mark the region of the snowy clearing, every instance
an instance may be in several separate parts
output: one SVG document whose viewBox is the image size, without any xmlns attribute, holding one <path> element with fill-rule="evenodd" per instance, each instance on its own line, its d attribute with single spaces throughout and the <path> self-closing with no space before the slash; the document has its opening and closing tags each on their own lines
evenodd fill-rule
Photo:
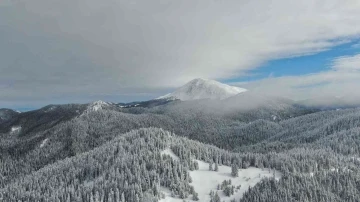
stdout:
<svg viewBox="0 0 360 202">
<path fill-rule="evenodd" d="M 199 165 L 199 170 L 189 172 L 191 177 L 192 177 L 193 181 L 192 185 L 194 186 L 195 190 L 199 195 L 200 201 L 210 201 L 210 196 L 209 194 L 210 190 L 217 191 L 221 199 L 221 201 L 229 201 L 233 199 L 238 200 L 242 197 L 243 193 L 247 191 L 249 187 L 254 186 L 264 178 L 269 177 L 273 177 L 275 173 L 275 178 L 278 179 L 282 176 L 279 172 L 269 171 L 269 169 L 262 169 L 251 167 L 244 169 L 239 169 L 239 177 L 231 177 L 231 167 L 227 166 L 219 166 L 219 171 L 209 171 L 209 164 L 202 161 L 198 161 Z M 222 190 L 218 191 L 217 190 L 217 185 L 223 182 L 225 180 L 231 180 L 233 185 L 236 187 L 241 185 L 241 188 L 233 195 L 229 197 L 226 197 Z"/>
<path fill-rule="evenodd" d="M 191 184 L 199 196 L 199 201 L 203 202 L 210 201 L 210 196 L 209 194 L 211 190 L 218 193 L 220 197 L 221 201 L 230 202 L 233 198 L 237 201 L 241 198 L 243 194 L 247 191 L 249 187 L 252 187 L 261 181 L 262 179 L 267 178 L 275 177 L 277 180 L 281 178 L 281 173 L 273 170 L 250 167 L 246 169 L 239 169 L 239 177 L 231 177 L 231 167 L 227 166 L 219 166 L 219 171 L 209 171 L 209 164 L 203 161 L 196 160 L 199 165 L 199 170 L 191 171 L 189 172 L 191 177 L 193 181 Z M 231 185 L 234 185 L 236 187 L 240 185 L 240 189 L 235 189 L 235 194 L 229 197 L 225 196 L 223 190 L 217 190 L 217 185 L 222 183 L 225 180 L 231 180 Z M 181 202 L 185 200 L 171 197 L 171 193 L 169 189 L 162 188 L 162 192 L 165 194 L 165 198 L 160 200 L 159 202 Z M 180 159 L 169 149 L 165 149 L 167 150 L 162 151 L 162 154 L 167 154 L 176 159 Z M 191 201 L 192 196 L 191 195 L 184 201 Z"/>
<path fill-rule="evenodd" d="M 20 132 L 21 128 L 21 126 L 13 126 L 11 129 L 11 133 L 15 133 Z"/>
</svg>

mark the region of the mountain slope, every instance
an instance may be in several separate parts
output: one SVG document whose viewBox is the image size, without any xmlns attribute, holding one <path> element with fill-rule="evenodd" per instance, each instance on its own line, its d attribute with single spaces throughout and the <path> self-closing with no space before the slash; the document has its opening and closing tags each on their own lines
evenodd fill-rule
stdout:
<svg viewBox="0 0 360 202">
<path fill-rule="evenodd" d="M 6 189 L 0 189 L 4 201 L 98 201 L 111 202 L 115 201 L 154 202 L 159 200 L 163 195 L 160 191 L 165 188 L 171 192 L 171 201 L 185 199 L 191 202 L 199 191 L 200 202 L 202 197 L 210 198 L 209 194 L 210 190 L 216 191 L 215 187 L 225 179 L 233 180 L 234 185 L 243 184 L 236 189 L 240 192 L 233 197 L 240 197 L 243 192 L 247 191 L 248 185 L 259 183 L 261 178 L 272 175 L 269 171 L 256 168 L 248 168 L 255 165 L 250 163 L 249 155 L 233 153 L 208 145 L 182 138 L 161 129 L 153 128 L 145 128 L 122 134 L 101 146 L 73 157 L 64 159 L 35 171 L 31 174 L 20 177 L 7 184 Z M 203 175 L 211 174 L 217 179 L 209 181 L 214 185 L 204 188 L 200 183 Z M 212 161 L 216 159 L 214 164 L 219 165 L 219 172 L 209 171 L 207 161 Z M 232 176 L 230 165 L 238 170 L 238 176 Z M 230 196 L 220 195 L 223 201 L 230 201 Z M 245 174 L 250 178 L 246 179 L 241 174 Z"/>
<path fill-rule="evenodd" d="M 155 117 L 144 117 L 144 115 L 133 115 L 107 110 L 94 111 L 78 117 L 53 129 L 53 133 L 46 143 L 24 157 L 13 158 L 0 153 L 0 172 L 5 178 L 0 184 L 0 193 L 4 194 L 4 201 L 73 201 L 89 201 L 94 198 L 99 201 L 120 201 L 113 192 L 123 193 L 126 201 L 157 201 L 161 195 L 159 187 L 169 188 L 177 199 L 182 198 L 186 199 L 193 193 L 188 173 L 197 167 L 192 160 L 195 159 L 216 164 L 221 169 L 221 165 L 234 166 L 242 171 L 249 166 L 277 170 L 284 174 L 280 181 L 266 179 L 247 191 L 241 201 L 319 201 L 344 201 L 348 198 L 355 199 L 360 197 L 360 191 L 358 187 L 360 170 L 353 157 L 359 155 L 359 110 L 326 111 L 281 122 L 282 128 L 274 122 L 272 126 L 261 120 L 248 124 L 248 128 L 240 131 L 231 138 L 220 132 L 231 126 L 221 125 L 216 126 L 217 131 L 209 131 L 214 122 L 204 125 L 188 119 L 190 123 L 177 122 L 174 126 L 187 130 L 191 125 L 200 129 L 207 129 L 206 133 L 224 139 L 224 141 L 210 141 L 215 145 L 223 148 L 230 143 L 243 143 L 246 138 L 252 138 L 246 151 L 239 153 L 234 153 L 169 133 L 161 129 L 149 128 L 122 134 L 118 130 L 126 124 L 131 128 L 144 126 L 146 121 L 151 125 L 156 124 Z M 290 132 L 287 136 L 299 137 L 290 142 L 283 141 L 286 137 L 270 142 L 272 131 L 287 130 L 298 131 L 296 127 L 306 126 L 308 130 L 297 133 Z M 175 162 L 158 154 L 169 147 L 180 160 Z M 313 133 L 311 129 L 323 126 L 327 134 L 315 139 L 308 139 L 307 135 L 316 136 L 318 132 Z M 265 153 L 251 152 L 250 147 L 254 150 L 267 149 Z M 63 154 L 63 158 L 47 157 L 52 154 Z M 14 169 L 22 169 L 26 171 L 19 174 L 12 173 Z M 69 156 L 65 155 L 67 150 L 79 151 Z M 348 150 L 348 142 L 354 142 L 352 150 Z M 327 172 L 327 171 L 342 168 L 346 171 Z M 211 119 L 211 117 L 201 115 L 197 118 Z M 323 123 L 324 117 L 328 119 L 329 125 Z M 329 182 L 340 178 L 339 182 L 330 184 Z M 225 189 L 216 191 L 223 196 Z M 343 136 L 337 140 L 339 129 Z M 210 172 L 203 168 L 198 172 Z M 169 121 L 164 117 L 160 122 Z M 194 186 L 196 192 L 203 193 Z M 90 146 L 86 149 L 80 149 L 86 147 L 84 143 Z M 339 116 L 344 116 L 341 120 L 337 120 Z M 235 184 L 235 179 L 228 175 Z M 64 150 L 56 150 L 62 146 Z M 37 169 L 31 169 L 35 164 Z M 346 193 L 342 190 L 352 190 Z M 125 123 L 125 118 L 130 123 Z M 192 131 L 186 131 L 183 135 Z M 225 119 L 224 124 L 229 122 Z M 252 144 L 259 141 L 262 143 Z M 317 190 L 316 194 L 311 192 Z M 274 197 L 266 200 L 270 196 Z"/>
<path fill-rule="evenodd" d="M 2 108 L 1 110 L 0 108 L 0 123 L 4 122 L 19 114 L 19 112 L 14 111 L 14 110 Z"/>
<path fill-rule="evenodd" d="M 179 99 L 184 101 L 186 100 L 209 99 L 225 99 L 243 92 L 248 91 L 242 88 L 231 86 L 212 80 L 202 79 L 198 78 L 191 81 L 178 89 L 174 92 L 160 97 L 157 99 Z"/>
<path fill-rule="evenodd" d="M 197 178 L 190 179 L 192 170 L 197 167 L 193 160 L 200 160 L 219 167 L 218 173 L 203 166 L 197 172 L 207 172 L 213 175 L 221 174 L 223 165 L 244 170 L 250 166 L 263 169 L 271 175 L 271 169 L 280 171 L 284 176 L 278 181 L 271 179 L 265 179 L 252 188 L 246 190 L 241 201 L 251 202 L 306 201 L 326 202 L 331 201 L 356 201 L 360 196 L 359 180 L 360 130 L 360 109 L 335 110 L 311 113 L 293 118 L 287 118 L 295 109 L 288 107 L 291 101 L 258 97 L 262 108 L 258 108 L 244 112 L 234 110 L 236 117 L 214 112 L 212 103 L 221 106 L 228 105 L 232 102 L 242 104 L 243 96 L 252 100 L 258 95 L 249 96 L 244 93 L 226 100 L 196 100 L 185 102 L 175 102 L 151 108 L 144 108 L 136 113 L 128 113 L 140 107 L 126 108 L 117 107 L 113 103 L 96 102 L 84 105 L 74 105 L 50 106 L 35 111 L 20 114 L 10 122 L 23 127 L 18 135 L 6 132 L 0 139 L 0 201 L 150 201 L 154 202 L 160 200 L 162 187 L 172 191 L 176 199 L 192 197 L 192 185 L 197 182 Z M 161 155 L 163 150 L 170 149 L 181 161 L 175 161 Z M 203 192 L 194 185 L 194 191 L 199 193 L 200 202 L 202 193 L 209 193 L 209 189 Z M 214 185 L 212 189 L 225 198 L 225 189 L 219 191 Z M 271 115 L 276 115 L 277 119 L 273 120 Z M 235 178 L 229 176 L 235 185 Z M 328 172 L 336 169 L 339 172 Z M 140 130 L 128 132 L 134 129 Z"/>
<path fill-rule="evenodd" d="M 5 121 L 0 125 L 0 134 L 9 132 L 14 127 L 21 127 L 22 129 L 20 135 L 24 135 L 33 132 L 43 131 L 56 125 L 61 122 L 69 120 L 79 115 L 86 109 L 87 105 L 81 104 L 67 104 L 63 105 L 49 105 L 37 110 L 30 111 L 22 113 L 20 113 L 15 116 L 13 116 Z"/>
</svg>

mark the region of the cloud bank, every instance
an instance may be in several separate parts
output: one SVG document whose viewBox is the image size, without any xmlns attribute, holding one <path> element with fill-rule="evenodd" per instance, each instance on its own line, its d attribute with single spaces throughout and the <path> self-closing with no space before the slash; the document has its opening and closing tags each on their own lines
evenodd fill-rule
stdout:
<svg viewBox="0 0 360 202">
<path fill-rule="evenodd" d="M 318 0 L 290 1 L 284 0 L 272 1 L 262 0 L 256 1 L 238 0 L 200 0 L 188 1 L 156 0 L 152 1 L 138 0 L 16 0 L 5 0 L 0 2 L 0 105 L 35 103 L 86 101 L 95 97 L 107 96 L 112 99 L 121 100 L 145 97 L 155 97 L 166 89 L 179 86 L 194 78 L 225 79 L 234 78 L 246 75 L 247 71 L 258 67 L 269 60 L 307 55 L 326 50 L 359 37 L 360 2 L 356 0 Z M 356 75 L 338 70 L 338 63 L 349 62 L 340 68 L 353 68 L 358 58 L 340 58 L 334 62 L 332 71 L 319 75 L 310 75 L 299 78 L 280 78 L 281 82 L 289 82 L 282 85 L 292 86 L 301 83 L 308 85 L 303 79 L 316 83 L 325 79 L 321 77 L 337 80 L 342 73 L 341 79 L 353 79 Z M 280 82 L 276 78 L 260 82 L 275 84 Z"/>
<path fill-rule="evenodd" d="M 355 54 L 357 55 L 344 56 L 336 58 L 331 62 L 329 70 L 318 73 L 298 76 L 288 76 L 273 78 L 268 78 L 257 81 L 246 83 L 233 84 L 244 86 L 254 91 L 266 94 L 270 93 L 279 96 L 284 96 L 296 100 L 309 99 L 307 98 L 315 99 L 319 99 L 340 97 L 351 104 L 360 103 L 360 95 L 358 91 L 360 88 L 360 54 Z"/>
</svg>

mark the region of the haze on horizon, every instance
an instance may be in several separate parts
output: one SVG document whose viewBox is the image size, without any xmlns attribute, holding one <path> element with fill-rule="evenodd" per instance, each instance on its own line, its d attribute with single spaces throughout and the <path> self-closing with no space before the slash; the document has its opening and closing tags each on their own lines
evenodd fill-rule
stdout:
<svg viewBox="0 0 360 202">
<path fill-rule="evenodd" d="M 121 102 L 152 99 L 170 92 L 195 78 L 206 78 L 245 88 L 255 92 L 287 97 L 297 100 L 315 97 L 341 97 L 353 100 L 360 100 L 354 91 L 360 87 L 360 27 L 357 26 L 360 19 L 360 2 L 355 0 L 328 0 L 291 2 L 284 0 L 273 2 L 263 0 L 255 1 L 213 0 L 178 1 L 112 0 L 97 1 L 93 0 L 16 0 L 5 0 L 0 2 L 0 107 L 17 108 L 42 106 L 52 103 L 84 103 L 100 99 L 108 101 Z"/>
</svg>

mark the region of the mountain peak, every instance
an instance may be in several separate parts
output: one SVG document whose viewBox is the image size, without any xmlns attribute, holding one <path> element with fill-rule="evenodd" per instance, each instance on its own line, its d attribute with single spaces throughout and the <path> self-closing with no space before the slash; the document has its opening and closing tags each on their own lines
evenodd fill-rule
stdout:
<svg viewBox="0 0 360 202">
<path fill-rule="evenodd" d="M 225 99 L 248 90 L 241 88 L 221 83 L 217 81 L 207 79 L 197 78 L 192 80 L 172 93 L 160 97 L 157 99 L 175 99 L 186 100 L 209 99 Z"/>
<path fill-rule="evenodd" d="M 97 111 L 101 109 L 103 109 L 103 107 L 109 106 L 109 103 L 105 102 L 101 100 L 97 100 L 99 101 L 96 101 L 92 103 L 88 106 L 88 110 L 86 111 Z"/>
<path fill-rule="evenodd" d="M 110 105 L 106 102 L 101 100 L 99 100 L 92 103 L 94 105 Z"/>
</svg>

